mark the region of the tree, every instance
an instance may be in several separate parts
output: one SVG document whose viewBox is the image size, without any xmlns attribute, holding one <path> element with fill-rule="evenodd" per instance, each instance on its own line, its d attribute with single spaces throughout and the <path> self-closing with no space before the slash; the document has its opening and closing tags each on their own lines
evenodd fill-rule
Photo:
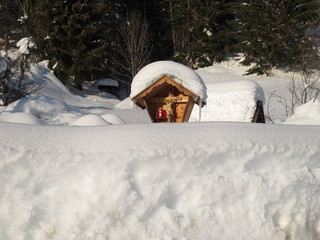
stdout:
<svg viewBox="0 0 320 240">
<path fill-rule="evenodd" d="M 14 0 L 0 0 L 0 37 L 3 40 L 1 44 L 2 45 L 2 49 L 7 50 L 10 48 L 10 42 L 9 42 L 12 37 L 12 34 L 13 30 L 17 29 L 19 25 L 18 21 L 17 21 L 20 15 L 18 9 L 18 2 Z"/>
<path fill-rule="evenodd" d="M 39 31 L 40 38 L 43 42 L 42 46 L 42 50 L 47 58 L 51 59 L 51 66 L 55 66 L 54 69 L 56 75 L 65 83 L 69 82 L 69 79 L 73 79 L 76 86 L 82 90 L 81 84 L 87 80 L 91 81 L 99 77 L 102 73 L 105 66 L 105 61 L 107 53 L 108 43 L 107 38 L 109 30 L 107 21 L 114 16 L 109 16 L 110 10 L 103 1 L 95 0 L 64 1 L 62 0 L 43 0 L 39 6 L 39 18 L 42 19 Z"/>
<path fill-rule="evenodd" d="M 138 11 L 134 11 L 128 13 L 126 18 L 121 20 L 118 25 L 118 30 L 117 39 L 114 50 L 115 52 L 115 56 L 113 59 L 113 63 L 115 68 L 119 69 L 118 76 L 126 81 L 129 85 L 133 78 L 138 72 L 140 69 L 150 62 L 151 51 L 152 49 L 151 43 L 151 39 L 149 33 L 149 26 L 145 18 L 144 19 Z"/>
<path fill-rule="evenodd" d="M 272 67 L 293 66 L 300 66 L 306 57 L 306 51 L 309 55 L 317 51 L 311 41 L 306 41 L 306 35 L 308 29 L 319 25 L 319 1 L 309 0 L 296 0 L 292 1 L 286 0 L 268 0 L 260 1 L 246 0 L 236 3 L 233 8 L 235 17 L 235 23 L 234 27 L 239 35 L 240 42 L 239 46 L 239 50 L 245 54 L 245 59 L 242 63 L 245 65 L 254 65 L 246 72 L 249 74 L 255 73 L 260 74 L 270 74 Z"/>
<path fill-rule="evenodd" d="M 171 28 L 171 33 L 174 52 L 174 59 L 191 67 L 202 67 L 210 65 L 215 61 L 221 61 L 227 58 L 229 44 L 233 43 L 233 39 L 229 33 L 231 28 L 228 23 L 233 17 L 232 13 L 228 10 L 228 5 L 230 1 L 194 0 L 167 0 L 166 2 L 169 13 Z"/>
</svg>

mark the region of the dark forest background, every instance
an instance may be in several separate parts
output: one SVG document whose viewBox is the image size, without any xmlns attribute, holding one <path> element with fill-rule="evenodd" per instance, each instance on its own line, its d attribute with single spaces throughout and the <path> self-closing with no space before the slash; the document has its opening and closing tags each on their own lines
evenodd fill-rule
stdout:
<svg viewBox="0 0 320 240">
<path fill-rule="evenodd" d="M 224 61 L 238 53 L 242 53 L 244 57 L 242 64 L 250 67 L 246 74 L 270 74 L 273 68 L 297 68 L 301 70 L 317 67 L 319 63 L 319 19 L 320 0 L 246 0 L 242 1 L 228 0 L 221 1 L 207 0 L 55 0 L 0 0 L 0 46 L 3 51 L 10 50 L 18 40 L 24 37 L 31 37 L 38 47 L 31 52 L 28 60 L 36 62 L 46 59 L 50 62 L 49 66 L 65 84 L 71 81 L 80 89 L 83 81 L 94 81 L 103 77 L 109 77 L 117 80 L 124 85 L 129 86 L 133 77 L 144 66 L 150 62 L 171 59 L 194 68 L 209 66 L 214 63 Z"/>
</svg>

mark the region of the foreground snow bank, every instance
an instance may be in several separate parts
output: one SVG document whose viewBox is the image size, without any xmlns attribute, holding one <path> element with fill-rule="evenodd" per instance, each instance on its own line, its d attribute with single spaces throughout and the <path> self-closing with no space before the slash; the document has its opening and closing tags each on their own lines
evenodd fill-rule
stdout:
<svg viewBox="0 0 320 240">
<path fill-rule="evenodd" d="M 319 126 L 283 126 L 237 123 L 197 123 L 129 125 L 98 127 L 58 127 L 34 126 L 5 123 L 1 123 L 0 139 L 7 139 L 0 145 L 0 224 L 0 239 L 13 240 L 32 239 L 37 240 L 50 239 L 91 240 L 120 239 L 233 239 L 244 240 L 253 239 L 320 239 L 320 148 Z"/>
</svg>

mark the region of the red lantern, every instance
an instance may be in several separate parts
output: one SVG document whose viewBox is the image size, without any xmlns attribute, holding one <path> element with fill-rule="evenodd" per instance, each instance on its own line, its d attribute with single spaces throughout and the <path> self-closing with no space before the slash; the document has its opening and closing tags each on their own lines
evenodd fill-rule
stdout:
<svg viewBox="0 0 320 240">
<path fill-rule="evenodd" d="M 167 116 L 167 115 L 166 111 L 161 108 L 159 108 L 156 113 L 156 118 L 166 118 Z"/>
</svg>

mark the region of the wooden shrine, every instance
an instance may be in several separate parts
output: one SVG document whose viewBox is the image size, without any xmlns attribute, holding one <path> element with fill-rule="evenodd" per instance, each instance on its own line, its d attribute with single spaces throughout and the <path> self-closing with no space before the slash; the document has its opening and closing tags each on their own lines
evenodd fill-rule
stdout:
<svg viewBox="0 0 320 240">
<path fill-rule="evenodd" d="M 198 96 L 175 81 L 167 76 L 164 76 L 154 83 L 136 96 L 132 98 L 133 102 L 143 109 L 147 109 L 149 115 L 152 122 L 187 122 L 191 114 L 194 104 L 195 103 L 199 105 L 200 103 L 202 108 L 206 103 L 202 101 L 199 103 L 200 99 Z"/>
</svg>

